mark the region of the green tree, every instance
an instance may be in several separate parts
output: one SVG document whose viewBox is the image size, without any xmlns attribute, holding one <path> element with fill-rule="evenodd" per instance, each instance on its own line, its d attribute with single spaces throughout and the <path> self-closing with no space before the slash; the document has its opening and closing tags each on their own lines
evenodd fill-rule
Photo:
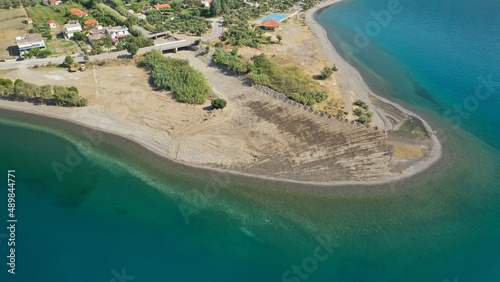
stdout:
<svg viewBox="0 0 500 282">
<path fill-rule="evenodd" d="M 228 102 L 223 99 L 218 98 L 214 100 L 211 103 L 212 107 L 214 107 L 216 109 L 222 109 L 226 107 Z"/>
<path fill-rule="evenodd" d="M 14 85 L 17 85 L 23 83 L 25 82 L 21 79 L 16 79 L 14 83 Z"/>
<path fill-rule="evenodd" d="M 367 124 L 367 123 L 371 122 L 371 118 L 364 116 L 362 116 L 358 118 L 357 121 L 363 124 Z"/>
<path fill-rule="evenodd" d="M 84 58 L 85 63 L 87 63 L 89 60 L 89 56 L 87 55 L 85 55 Z"/>
<path fill-rule="evenodd" d="M 43 100 L 47 100 L 51 98 L 52 96 L 52 86 L 50 85 L 44 85 L 40 87 L 39 91 L 39 95 Z"/>
<path fill-rule="evenodd" d="M 13 8 L 16 8 L 20 6 L 21 5 L 21 1 L 19 0 L 12 0 L 12 4 Z"/>
<path fill-rule="evenodd" d="M 74 35 L 74 39 L 77 41 L 83 41 L 85 40 L 85 36 L 80 32 L 75 32 Z"/>
<path fill-rule="evenodd" d="M 13 84 L 12 80 L 8 79 L 4 79 L 0 78 L 0 85 L 1 85 L 7 88 L 13 86 Z"/>
<path fill-rule="evenodd" d="M 221 4 L 221 0 L 213 0 L 210 5 L 210 11 L 213 16 L 217 16 L 221 14 L 222 10 Z"/>
<path fill-rule="evenodd" d="M 46 49 L 42 50 L 37 54 L 40 56 L 47 56 L 52 55 L 52 52 L 50 50 Z"/>
<path fill-rule="evenodd" d="M 131 53 L 132 59 L 134 55 L 136 55 L 139 49 L 139 48 L 136 44 L 132 43 L 128 43 L 126 47 L 128 53 L 129 51 L 130 55 Z"/>
<path fill-rule="evenodd" d="M 283 38 L 282 37 L 279 33 L 277 36 L 277 38 L 279 42 L 280 43 Z"/>
<path fill-rule="evenodd" d="M 236 56 L 238 52 L 238 47 L 237 49 L 236 47 L 232 49 L 231 54 L 231 55 Z"/>
<path fill-rule="evenodd" d="M 3 3 L 3 8 L 5 9 L 9 9 L 12 5 L 12 1 L 10 0 L 4 0 Z"/>
<path fill-rule="evenodd" d="M 74 62 L 74 61 L 73 57 L 72 57 L 68 55 L 68 56 L 65 57 L 64 63 L 69 66 L 73 64 Z"/>
<path fill-rule="evenodd" d="M 327 66 L 321 71 L 321 76 L 320 74 L 321 79 L 326 79 L 330 77 L 333 73 L 333 69 L 331 67 Z"/>
<path fill-rule="evenodd" d="M 113 42 L 112 38 L 110 34 L 107 34 L 104 38 L 103 40 L 104 44 L 107 48 L 111 48 L 113 46 Z"/>
</svg>

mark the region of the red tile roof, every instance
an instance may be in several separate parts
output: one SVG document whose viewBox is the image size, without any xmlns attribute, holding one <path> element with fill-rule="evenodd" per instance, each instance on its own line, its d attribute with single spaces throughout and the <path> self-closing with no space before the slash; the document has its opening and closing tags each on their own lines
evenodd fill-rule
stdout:
<svg viewBox="0 0 500 282">
<path fill-rule="evenodd" d="M 166 8 L 170 8 L 172 7 L 168 4 L 157 4 L 159 5 L 155 5 L 155 8 L 159 10 L 162 9 Z"/>
<path fill-rule="evenodd" d="M 87 25 L 97 24 L 99 22 L 93 19 L 91 19 L 86 21 L 85 20 L 84 24 Z"/>
<path fill-rule="evenodd" d="M 28 22 L 33 20 L 31 18 L 27 18 L 26 21 L 28 21 Z"/>
<path fill-rule="evenodd" d="M 278 27 L 282 24 L 281 23 L 271 19 L 266 21 L 265 21 L 260 24 L 264 27 L 268 27 L 273 28 Z"/>
<path fill-rule="evenodd" d="M 48 24 L 55 23 L 56 23 L 55 20 L 48 20 L 47 22 Z"/>
<path fill-rule="evenodd" d="M 86 13 L 80 10 L 73 8 L 72 8 L 69 10 L 72 15 L 76 15 L 82 17 L 82 16 L 85 17 L 89 15 L 89 14 Z"/>
</svg>

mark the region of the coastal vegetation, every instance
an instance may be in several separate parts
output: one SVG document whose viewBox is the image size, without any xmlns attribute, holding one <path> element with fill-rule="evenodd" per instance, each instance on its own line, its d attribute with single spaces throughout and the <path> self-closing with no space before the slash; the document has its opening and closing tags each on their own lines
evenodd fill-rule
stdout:
<svg viewBox="0 0 500 282">
<path fill-rule="evenodd" d="M 355 120 L 363 124 L 366 124 L 370 122 L 373 115 L 373 113 L 369 111 L 368 112 L 369 106 L 366 102 L 365 102 L 359 99 L 352 104 L 356 106 L 357 106 L 353 111 L 354 114 L 359 117 L 357 118 L 359 119 Z"/>
<path fill-rule="evenodd" d="M 9 79 L 0 79 L 0 98 L 9 99 L 19 101 L 25 101 L 55 105 L 67 107 L 75 107 L 73 106 L 81 107 L 86 106 L 88 102 L 88 99 L 80 96 L 76 87 L 68 87 L 47 85 L 39 86 L 35 84 L 23 81 L 19 79 L 14 83 Z"/>
<path fill-rule="evenodd" d="M 154 85 L 159 89 L 164 89 L 172 91 L 172 92 L 180 102 L 183 102 L 195 104 L 203 104 L 211 93 L 211 88 L 205 76 L 199 71 L 190 66 L 187 60 L 176 59 L 163 56 L 162 52 L 157 50 L 153 50 L 146 53 L 145 57 L 140 61 L 140 65 L 148 68 L 151 72 L 151 77 Z"/>
<path fill-rule="evenodd" d="M 212 107 L 214 107 L 216 109 L 222 109 L 226 107 L 227 105 L 227 101 L 223 99 L 218 98 L 214 100 L 211 103 Z"/>
<path fill-rule="evenodd" d="M 251 62 L 247 62 L 234 52 L 228 54 L 223 48 L 218 48 L 214 54 L 213 61 L 217 64 L 222 65 L 238 74 L 245 74 L 253 83 L 267 86 L 285 95 L 291 99 L 303 104 L 311 106 L 317 103 L 323 102 L 328 96 L 325 91 L 317 89 L 314 80 L 306 75 L 302 70 L 294 66 L 284 66 L 277 64 L 268 58 L 264 53 L 252 57 Z"/>
</svg>

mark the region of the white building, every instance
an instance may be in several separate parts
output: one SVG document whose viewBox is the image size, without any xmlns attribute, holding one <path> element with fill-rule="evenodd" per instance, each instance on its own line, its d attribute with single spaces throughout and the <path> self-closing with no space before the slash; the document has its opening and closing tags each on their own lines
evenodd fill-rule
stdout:
<svg viewBox="0 0 500 282">
<path fill-rule="evenodd" d="M 69 39 L 73 37 L 75 32 L 82 32 L 82 28 L 79 22 L 77 21 L 72 21 L 67 24 L 64 25 L 64 36 Z"/>
<path fill-rule="evenodd" d="M 129 29 L 125 26 L 121 27 L 110 27 L 106 28 L 106 33 L 109 34 L 110 34 L 113 39 L 117 38 L 121 38 L 125 37 L 130 34 L 129 31 Z"/>
<path fill-rule="evenodd" d="M 206 7 L 210 7 L 212 0 L 202 0 L 202 4 Z"/>
<path fill-rule="evenodd" d="M 29 51 L 29 50 L 37 48 L 41 50 L 45 49 L 46 47 L 44 40 L 41 34 L 40 33 L 36 33 L 34 34 L 29 34 L 22 36 L 17 36 L 16 39 L 17 45 L 19 49 L 20 55 L 23 55 L 24 53 Z"/>
<path fill-rule="evenodd" d="M 46 6 L 53 5 L 59 5 L 63 4 L 63 2 L 59 0 L 43 0 L 42 3 L 42 5 Z"/>
</svg>

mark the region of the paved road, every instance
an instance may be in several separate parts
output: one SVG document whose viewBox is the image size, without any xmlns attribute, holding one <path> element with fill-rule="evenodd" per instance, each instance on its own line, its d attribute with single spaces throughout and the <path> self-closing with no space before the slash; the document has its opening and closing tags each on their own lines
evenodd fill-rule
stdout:
<svg viewBox="0 0 500 282">
<path fill-rule="evenodd" d="M 0 70 L 21 68 L 32 67 L 36 65 L 44 65 L 50 62 L 53 63 L 63 63 L 66 56 L 59 56 L 61 57 L 38 58 L 20 61 L 14 61 L 4 62 L 0 63 Z M 171 42 L 169 43 L 159 44 L 152 46 L 141 48 L 138 52 L 139 54 L 147 52 L 154 49 L 163 50 L 170 50 L 170 49 L 186 47 L 194 44 L 194 40 L 183 40 L 179 41 Z M 218 38 L 223 32 L 222 18 L 218 18 L 213 22 L 212 27 L 212 33 L 207 36 L 202 38 L 202 41 L 209 41 Z M 128 55 L 128 51 L 125 50 L 117 52 L 100 54 L 99 55 L 89 56 L 90 60 L 98 60 L 116 58 L 124 55 Z M 74 56 L 72 57 L 76 57 L 75 62 L 83 62 L 83 56 L 80 57 Z"/>
</svg>

